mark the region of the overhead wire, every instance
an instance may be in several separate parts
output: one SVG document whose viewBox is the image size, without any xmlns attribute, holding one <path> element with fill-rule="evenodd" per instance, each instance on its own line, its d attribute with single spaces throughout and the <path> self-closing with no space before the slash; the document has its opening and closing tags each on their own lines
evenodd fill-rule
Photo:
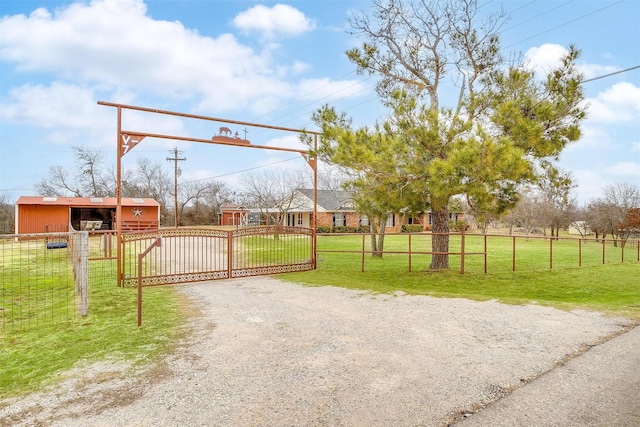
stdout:
<svg viewBox="0 0 640 427">
<path fill-rule="evenodd" d="M 214 179 L 245 172 L 262 168 L 263 167 L 269 166 L 290 161 L 297 159 L 300 159 L 300 156 L 292 157 L 274 162 L 269 163 L 241 170 L 226 173 L 210 177 L 201 178 L 193 180 L 188 181 L 184 181 L 183 184 L 197 182 Z"/>
<path fill-rule="evenodd" d="M 530 36 L 519 41 L 503 47 L 501 47 L 502 50 L 507 49 L 523 42 L 565 26 L 595 14 L 623 2 L 623 0 L 618 1 L 565 22 L 561 24 Z M 575 2 L 575 0 L 571 0 L 546 10 L 530 18 L 511 26 L 501 30 L 499 33 L 503 33 L 508 30 L 512 29 L 531 21 L 552 12 L 558 9 L 569 5 Z M 323 99 L 331 98 L 337 93 L 346 89 L 345 87 L 339 91 L 329 94 L 318 100 L 308 103 L 300 108 L 303 108 L 311 106 Z M 537 0 L 533 0 L 511 11 L 511 13 L 522 9 L 533 4 Z M 299 107 L 297 111 L 288 113 L 283 116 L 282 117 L 297 113 L 297 117 L 299 117 L 307 112 L 301 112 Z M 370 100 L 364 101 L 349 107 L 348 109 L 354 108 L 362 104 L 377 98 L 373 98 Z M 480 6 L 483 7 L 491 3 L 494 0 L 490 0 Z M 329 86 L 331 82 L 326 85 L 321 87 L 321 88 Z M 284 122 L 285 123 L 290 122 L 293 118 Z M 343 77 L 348 75 L 353 73 L 346 73 Z M 369 76 L 366 80 L 370 79 L 373 76 Z M 371 87 L 370 85 L 367 89 Z"/>
<path fill-rule="evenodd" d="M 507 49 L 534 38 L 596 14 L 623 2 L 622 0 L 616 2 L 577 17 L 561 24 L 537 33 L 509 45 L 500 48 Z M 280 116 L 281 117 L 286 117 L 296 113 L 296 117 L 300 117 L 309 113 L 300 111 L 314 105 L 325 99 L 334 98 L 335 95 L 372 78 L 372 75 L 364 79 L 357 82 L 303 105 L 295 110 Z M 573 3 L 576 0 L 571 0 L 546 10 L 530 18 L 511 26 L 501 30 L 500 33 L 512 29 Z M 582 81 L 585 83 L 604 78 L 636 69 L 640 67 L 639 65 Z M 272 163 L 259 166 L 239 171 L 202 179 L 202 180 L 213 179 L 242 172 L 272 165 L 283 162 L 283 161 Z M 303 96 L 307 96 L 332 85 L 334 81 L 328 83 L 304 94 Z M 347 107 L 347 111 L 378 98 L 372 98 Z M 511 11 L 515 12 L 537 2 L 533 0 Z M 265 117 L 277 111 L 286 109 L 282 107 L 270 111 L 259 117 Z M 337 79 L 339 80 L 354 73 L 354 71 L 350 71 Z M 367 86 L 356 93 L 364 92 L 373 86 Z M 479 7 L 483 7 L 491 3 L 494 0 L 490 0 Z M 338 98 L 338 102 L 351 96 Z M 295 117 L 283 122 L 281 123 L 286 123 L 292 121 Z"/>
<path fill-rule="evenodd" d="M 506 46 L 501 49 L 507 49 L 516 45 L 534 38 L 552 31 L 582 19 L 600 12 L 623 2 L 625 0 L 620 0 L 615 3 L 610 4 L 599 9 L 593 11 L 561 24 L 546 30 L 538 33 L 507 46 Z"/>
<path fill-rule="evenodd" d="M 640 64 L 635 66 L 631 67 L 613 72 L 606 74 L 587 79 L 583 80 L 582 83 L 586 83 L 601 79 L 628 72 L 640 68 Z"/>
<path fill-rule="evenodd" d="M 542 12 L 538 14 L 516 24 L 506 28 L 502 29 L 501 33 L 502 32 L 510 30 L 531 21 L 536 19 L 558 9 L 566 6 L 574 2 L 576 0 L 571 0 L 561 4 L 557 6 Z M 525 5 L 511 11 L 511 13 L 515 12 L 535 2 L 533 1 Z"/>
</svg>

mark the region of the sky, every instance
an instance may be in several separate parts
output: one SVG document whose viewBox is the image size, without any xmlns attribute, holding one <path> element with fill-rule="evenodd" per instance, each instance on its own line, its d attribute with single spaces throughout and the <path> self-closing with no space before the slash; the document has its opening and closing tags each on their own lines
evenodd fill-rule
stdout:
<svg viewBox="0 0 640 427">
<path fill-rule="evenodd" d="M 117 109 L 97 104 L 101 101 L 286 128 L 316 130 L 310 115 L 326 102 L 351 116 L 355 126 L 368 126 L 387 114 L 375 95 L 375 79 L 358 73 L 344 52 L 363 42 L 349 31 L 348 16 L 372 10 L 370 0 L 304 0 L 279 2 L 232 0 L 0 0 L 0 195 L 12 202 L 22 195 L 36 195 L 35 185 L 46 177 L 52 165 L 73 169 L 73 146 L 100 152 L 106 165 L 116 167 Z M 520 1 L 478 0 L 482 14 L 504 9 L 510 19 L 499 29 L 503 56 L 523 55 L 536 70 L 549 70 L 571 43 L 583 51 L 577 65 L 588 81 L 584 85 L 589 114 L 582 127 L 582 137 L 563 151 L 557 166 L 571 174 L 577 186 L 573 193 L 580 205 L 602 195 L 603 187 L 624 182 L 640 186 L 640 68 L 623 71 L 640 65 L 640 0 L 528 0 Z M 124 168 L 134 168 L 139 157 L 163 163 L 173 173 L 173 148 L 179 149 L 180 182 L 224 182 L 234 191 L 242 185 L 243 176 L 274 170 L 309 170 L 299 153 L 147 138 L 122 158 Z M 121 128 L 131 131 L 209 139 L 224 125 L 256 145 L 304 149 L 297 133 L 124 110 Z"/>
</svg>

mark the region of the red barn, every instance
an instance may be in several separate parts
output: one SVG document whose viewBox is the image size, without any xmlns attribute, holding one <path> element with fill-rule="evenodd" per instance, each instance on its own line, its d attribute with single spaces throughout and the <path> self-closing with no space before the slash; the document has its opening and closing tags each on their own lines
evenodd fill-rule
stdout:
<svg viewBox="0 0 640 427">
<path fill-rule="evenodd" d="M 100 229 L 105 230 L 116 230 L 115 216 L 117 200 L 113 197 L 106 197 L 102 198 L 23 196 L 17 200 L 15 207 L 15 234 L 21 234 L 55 232 L 59 232 Z M 159 203 L 150 198 L 122 198 L 122 231 L 158 229 L 159 224 Z"/>
</svg>

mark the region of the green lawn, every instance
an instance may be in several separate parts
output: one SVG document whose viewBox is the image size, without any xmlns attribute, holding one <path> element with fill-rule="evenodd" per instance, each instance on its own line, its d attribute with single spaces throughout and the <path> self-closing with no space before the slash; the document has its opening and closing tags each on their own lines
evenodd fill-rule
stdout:
<svg viewBox="0 0 640 427">
<path fill-rule="evenodd" d="M 509 304 L 524 304 L 533 302 L 565 309 L 578 308 L 601 311 L 609 314 L 624 316 L 640 320 L 640 263 L 636 259 L 636 247 L 626 246 L 625 262 L 621 263 L 621 248 L 606 244 L 604 266 L 602 263 L 602 243 L 590 242 L 582 244 L 582 266 L 579 266 L 579 247 L 576 241 L 560 240 L 551 242 L 547 239 L 516 239 L 516 272 L 512 271 L 512 238 L 493 238 L 488 240 L 487 274 L 484 273 L 484 257 L 480 255 L 468 255 L 465 259 L 465 275 L 459 273 L 460 257 L 450 256 L 451 272 L 427 272 L 431 255 L 413 255 L 409 273 L 408 254 L 385 254 L 381 259 L 365 255 L 365 271 L 361 272 L 362 255 L 357 253 L 319 252 L 317 270 L 279 275 L 280 279 L 315 286 L 331 285 L 383 293 L 402 291 L 408 294 L 466 298 L 476 300 L 496 299 Z M 318 236 L 318 250 L 361 250 L 362 236 Z M 408 236 L 386 236 L 385 250 L 396 251 L 408 249 Z M 427 235 L 413 235 L 412 240 L 412 251 L 428 251 L 430 246 Z M 467 251 L 481 251 L 484 245 L 483 236 L 466 236 L 465 246 Z M 460 241 L 458 236 L 452 239 L 451 251 L 459 250 Z M 553 258 L 551 269 L 549 259 L 551 251 Z M 367 237 L 364 243 L 368 251 L 369 246 Z"/>
<path fill-rule="evenodd" d="M 143 324 L 141 328 L 137 327 L 137 292 L 135 288 L 120 288 L 116 286 L 112 268 L 101 266 L 92 271 L 89 298 L 89 316 L 83 317 L 75 315 L 63 322 L 42 322 L 15 329 L 5 328 L 0 334 L 0 364 L 2 371 L 0 378 L 0 398 L 19 394 L 34 390 L 55 380 L 56 374 L 72 367 L 77 363 L 111 359 L 141 362 L 151 360 L 171 348 L 180 332 L 184 317 L 183 298 L 173 287 L 160 287 L 144 289 L 143 306 Z"/>
</svg>

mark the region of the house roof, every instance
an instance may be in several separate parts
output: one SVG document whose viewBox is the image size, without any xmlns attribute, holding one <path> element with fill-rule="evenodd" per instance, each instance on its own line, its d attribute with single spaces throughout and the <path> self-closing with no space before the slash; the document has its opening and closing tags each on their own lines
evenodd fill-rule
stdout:
<svg viewBox="0 0 640 427">
<path fill-rule="evenodd" d="M 221 207 L 221 212 L 228 212 L 235 211 L 233 212 L 242 211 L 246 211 L 250 210 L 246 207 L 238 204 L 227 204 L 222 206 Z"/>
<path fill-rule="evenodd" d="M 318 207 L 328 211 L 354 211 L 354 208 L 352 204 L 352 198 L 350 193 L 346 191 L 332 190 L 317 190 L 317 201 Z M 313 189 L 297 189 L 297 191 L 312 201 L 314 196 Z"/>
<path fill-rule="evenodd" d="M 16 202 L 16 205 L 55 205 L 62 206 L 85 207 L 115 207 L 117 204 L 117 199 L 114 197 L 59 197 L 33 196 L 20 196 Z M 123 206 L 159 206 L 158 202 L 151 198 L 122 198 L 121 202 Z"/>
</svg>

